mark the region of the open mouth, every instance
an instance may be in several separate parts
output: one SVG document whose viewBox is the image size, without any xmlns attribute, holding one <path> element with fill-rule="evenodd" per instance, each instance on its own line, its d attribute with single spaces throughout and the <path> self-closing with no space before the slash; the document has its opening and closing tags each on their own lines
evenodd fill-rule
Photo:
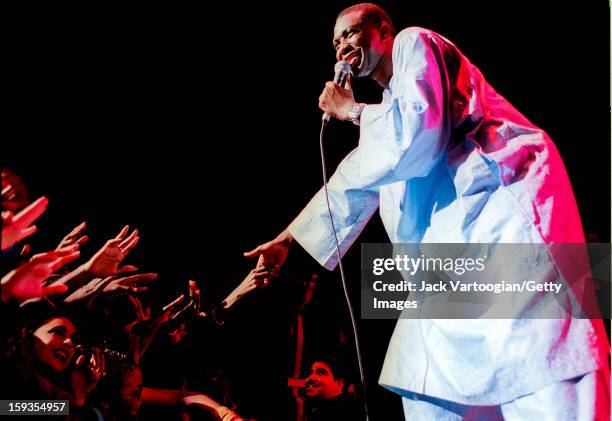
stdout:
<svg viewBox="0 0 612 421">
<path fill-rule="evenodd" d="M 305 388 L 307 391 L 312 390 L 320 386 L 316 383 L 312 382 L 308 383 L 306 383 Z"/>
<path fill-rule="evenodd" d="M 55 358 L 60 361 L 64 363 L 68 361 L 69 357 L 69 353 L 65 349 L 57 348 L 53 349 L 52 353 Z"/>
<path fill-rule="evenodd" d="M 360 50 L 353 50 L 343 58 L 350 65 L 352 70 L 355 74 L 355 70 L 359 70 L 362 64 L 362 60 L 363 56 Z"/>
</svg>

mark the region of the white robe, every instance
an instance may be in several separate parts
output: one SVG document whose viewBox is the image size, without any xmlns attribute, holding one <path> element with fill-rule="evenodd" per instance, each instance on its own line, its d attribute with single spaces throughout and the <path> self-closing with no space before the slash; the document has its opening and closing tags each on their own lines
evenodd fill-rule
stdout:
<svg viewBox="0 0 612 421">
<path fill-rule="evenodd" d="M 380 104 L 365 106 L 361 117 L 359 146 L 343 160 L 327 185 L 342 254 L 353 243 L 377 208 L 392 243 L 583 243 L 584 239 L 580 219 L 569 180 L 558 152 L 546 133 L 532 124 L 489 86 L 478 69 L 449 41 L 437 34 L 421 28 L 408 28 L 397 34 L 393 49 L 393 76 Z M 391 340 L 380 378 L 381 384 L 399 393 L 411 391 L 465 404 L 492 405 L 507 402 L 558 381 L 578 376 L 605 366 L 607 349 L 601 320 L 562 319 L 558 320 L 424 320 L 400 319 Z M 300 245 L 327 269 L 334 269 L 337 261 L 324 193 L 321 189 L 288 228 Z"/>
</svg>

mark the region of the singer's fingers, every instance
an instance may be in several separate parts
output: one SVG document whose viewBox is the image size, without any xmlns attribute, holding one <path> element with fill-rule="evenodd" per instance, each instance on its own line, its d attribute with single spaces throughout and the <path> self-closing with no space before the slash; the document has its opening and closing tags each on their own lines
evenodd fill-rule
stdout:
<svg viewBox="0 0 612 421">
<path fill-rule="evenodd" d="M 273 273 L 279 269 L 281 265 L 275 264 L 268 264 L 263 266 L 259 266 L 252 270 L 251 273 L 253 277 L 257 277 L 263 275 L 271 273 Z"/>
<path fill-rule="evenodd" d="M 319 108 L 325 112 L 329 111 L 328 108 L 333 96 L 334 92 L 335 86 L 339 86 L 333 82 L 328 82 L 325 87 L 319 98 Z"/>
<path fill-rule="evenodd" d="M 247 252 L 243 253 L 243 256 L 248 257 L 255 257 L 260 255 L 261 253 L 261 246 L 258 246 L 253 249 Z"/>
<path fill-rule="evenodd" d="M 350 74 L 347 74 L 345 81 L 344 88 L 349 91 L 352 92 L 352 89 L 351 78 Z"/>
</svg>

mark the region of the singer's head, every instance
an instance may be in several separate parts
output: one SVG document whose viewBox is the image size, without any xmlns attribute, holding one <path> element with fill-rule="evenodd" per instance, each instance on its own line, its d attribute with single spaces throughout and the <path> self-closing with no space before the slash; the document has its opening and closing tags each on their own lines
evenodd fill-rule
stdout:
<svg viewBox="0 0 612 421">
<path fill-rule="evenodd" d="M 379 6 L 369 3 L 362 3 L 350 7 L 342 11 L 337 17 L 333 35 L 333 45 L 336 51 L 336 60 L 346 60 L 351 66 L 354 75 L 358 77 L 371 77 L 384 87 L 392 75 L 392 67 L 391 58 L 395 29 L 387 13 Z"/>
</svg>

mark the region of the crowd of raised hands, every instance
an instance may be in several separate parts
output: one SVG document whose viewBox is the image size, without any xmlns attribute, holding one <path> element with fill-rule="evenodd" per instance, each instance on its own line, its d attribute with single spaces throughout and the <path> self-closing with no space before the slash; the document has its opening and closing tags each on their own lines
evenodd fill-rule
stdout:
<svg viewBox="0 0 612 421">
<path fill-rule="evenodd" d="M 2 317 L 2 357 L 5 362 L 3 383 L 12 387 L 18 398 L 69 399 L 75 419 L 92 411 L 111 419 L 136 417 L 142 405 L 163 403 L 181 408 L 191 405 L 202 407 L 215 417 L 226 421 L 243 419 L 230 408 L 197 391 L 177 390 L 157 390 L 144 385 L 141 361 L 157 335 L 164 334 L 173 345 L 179 342 L 190 332 L 186 325 L 189 320 L 211 317 L 216 310 L 229 308 L 241 297 L 253 290 L 268 283 L 272 273 L 261 267 L 250 272 L 216 309 L 201 309 L 200 289 L 194 280 L 186 280 L 185 292 L 175 297 L 167 297 L 168 304 L 156 310 L 147 305 L 142 295 L 161 282 L 157 273 L 145 271 L 125 262 L 140 240 L 139 231 L 126 225 L 89 257 L 81 254 L 81 246 L 89 240 L 87 223 L 83 221 L 67 233 L 53 250 L 39 251 L 30 246 L 30 241 L 40 234 L 37 222 L 50 204 L 45 196 L 29 202 L 26 188 L 18 176 L 5 169 L 2 173 L 1 249 L 2 253 L 0 293 Z M 118 372 L 108 373 L 106 361 L 110 351 L 97 343 L 86 343 L 87 320 L 90 314 L 104 313 L 106 318 L 121 317 L 111 311 L 117 297 L 127 298 L 132 307 L 132 317 L 119 322 L 128 347 L 120 352 L 123 362 Z M 99 387 L 110 375 L 116 378 L 107 380 L 118 387 L 104 389 Z"/>
</svg>

